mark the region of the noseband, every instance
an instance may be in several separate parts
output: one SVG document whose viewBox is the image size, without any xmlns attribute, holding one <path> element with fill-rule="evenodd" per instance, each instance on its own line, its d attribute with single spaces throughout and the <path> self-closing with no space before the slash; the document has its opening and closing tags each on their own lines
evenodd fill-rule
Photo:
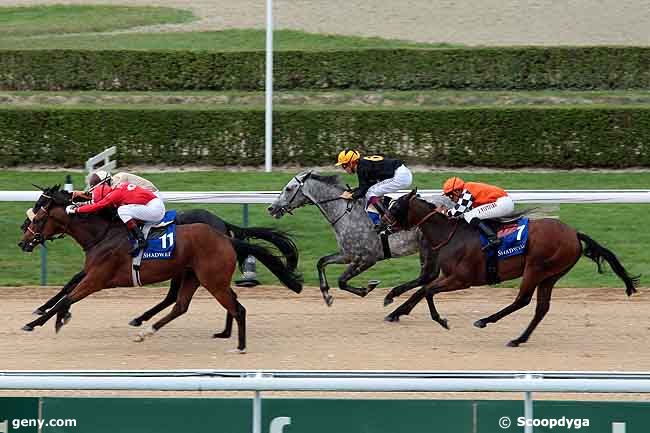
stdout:
<svg viewBox="0 0 650 433">
<path fill-rule="evenodd" d="M 62 233 L 52 236 L 45 238 L 42 233 L 42 229 L 46 224 L 49 217 L 52 217 L 49 213 L 49 207 L 52 202 L 52 197 L 45 194 L 41 195 L 50 201 L 47 204 L 42 206 L 39 210 L 34 216 L 34 219 L 38 213 L 42 211 L 44 212 L 45 216 L 42 221 L 38 221 L 39 226 L 41 227 L 41 231 L 35 232 L 31 227 L 33 223 L 28 226 L 26 230 L 32 234 L 33 238 L 28 244 L 29 246 L 34 247 L 37 245 L 43 244 L 46 241 L 55 241 L 53 240 L 64 238 L 66 230 L 67 230 L 68 222 L 64 223 L 54 217 L 51 218 L 57 222 L 64 225 L 64 229 Z"/>
<path fill-rule="evenodd" d="M 343 198 L 339 196 L 324 200 L 319 201 L 315 200 L 304 191 L 303 194 L 312 204 L 316 205 L 330 225 L 335 226 L 346 214 L 350 213 L 354 204 L 352 200 L 349 200 L 343 213 L 333 220 L 330 220 L 328 216 L 320 204 L 328 203 L 333 201 L 342 200 Z M 311 176 L 311 171 L 301 179 L 296 176 L 293 178 L 299 185 L 290 199 L 284 207 L 283 205 L 280 209 L 288 213 L 294 215 L 289 208 L 288 208 L 301 190 L 305 184 L 305 180 Z"/>
</svg>

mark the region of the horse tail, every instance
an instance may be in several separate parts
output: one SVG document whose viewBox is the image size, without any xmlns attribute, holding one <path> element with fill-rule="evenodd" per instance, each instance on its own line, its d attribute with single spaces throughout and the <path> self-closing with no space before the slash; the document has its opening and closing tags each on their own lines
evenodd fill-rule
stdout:
<svg viewBox="0 0 650 433">
<path fill-rule="evenodd" d="M 299 257 L 298 249 L 294 242 L 287 233 L 276 229 L 261 227 L 241 227 L 225 222 L 227 229 L 233 233 L 233 237 L 240 240 L 255 239 L 266 241 L 274 245 L 284 257 L 288 270 L 293 271 L 297 268 Z"/>
<path fill-rule="evenodd" d="M 293 269 L 288 268 L 279 256 L 273 254 L 268 248 L 230 237 L 230 239 L 237 254 L 239 265 L 241 270 L 245 260 L 249 255 L 252 255 L 268 268 L 284 285 L 296 293 L 301 293 L 303 286 L 303 279 L 301 275 Z"/>
<path fill-rule="evenodd" d="M 630 276 L 613 252 L 598 243 L 585 234 L 578 232 L 577 235 L 579 241 L 584 242 L 583 255 L 596 263 L 598 268 L 598 273 L 603 273 L 602 264 L 603 260 L 607 261 L 613 270 L 622 280 L 626 286 L 626 293 L 629 297 L 633 293 L 637 292 L 636 288 L 640 281 L 640 275 L 634 276 Z"/>
</svg>

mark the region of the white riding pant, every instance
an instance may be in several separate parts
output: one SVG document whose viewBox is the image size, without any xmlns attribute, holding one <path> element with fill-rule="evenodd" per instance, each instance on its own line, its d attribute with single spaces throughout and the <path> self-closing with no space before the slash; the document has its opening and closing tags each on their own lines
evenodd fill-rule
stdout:
<svg viewBox="0 0 650 433">
<path fill-rule="evenodd" d="M 117 210 L 117 212 L 121 220 L 125 223 L 132 219 L 139 220 L 144 222 L 153 223 L 159 222 L 164 216 L 166 210 L 163 201 L 159 198 L 154 198 L 145 205 L 136 204 L 132 204 L 120 206 Z"/>
<path fill-rule="evenodd" d="M 472 219 L 477 218 L 482 220 L 487 219 L 503 217 L 511 214 L 514 210 L 514 201 L 508 196 L 497 198 L 496 202 L 490 203 L 476 207 L 471 210 L 464 213 L 463 218 L 469 223 Z"/>
<path fill-rule="evenodd" d="M 397 168 L 393 177 L 377 183 L 369 188 L 366 194 L 366 204 L 370 199 L 372 197 L 382 197 L 389 193 L 395 193 L 402 189 L 407 189 L 411 186 L 412 180 L 412 173 L 406 166 L 402 165 Z"/>
</svg>

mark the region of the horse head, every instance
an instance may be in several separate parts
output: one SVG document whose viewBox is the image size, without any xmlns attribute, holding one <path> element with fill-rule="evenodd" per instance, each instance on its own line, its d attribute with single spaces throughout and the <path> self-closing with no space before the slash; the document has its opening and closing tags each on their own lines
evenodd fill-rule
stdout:
<svg viewBox="0 0 650 433">
<path fill-rule="evenodd" d="M 23 234 L 22 238 L 18 245 L 24 252 L 31 252 L 36 246 L 41 244 L 48 240 L 55 240 L 56 236 L 64 233 L 70 218 L 65 211 L 65 206 L 71 203 L 72 196 L 69 192 L 60 189 L 60 185 L 54 185 L 53 187 L 47 188 L 41 188 L 42 192 L 32 208 L 26 210 L 27 219 L 21 227 Z"/>
<path fill-rule="evenodd" d="M 270 215 L 276 218 L 281 218 L 284 214 L 289 213 L 298 208 L 310 204 L 319 204 L 330 199 L 336 199 L 344 189 L 341 184 L 338 176 L 330 176 L 322 175 L 312 170 L 306 170 L 299 173 L 290 180 L 285 186 L 276 200 L 267 209 Z M 326 198 L 322 195 L 328 195 Z"/>
<path fill-rule="evenodd" d="M 443 211 L 441 207 L 448 207 L 448 200 L 444 198 L 439 199 L 435 198 L 431 201 L 427 201 L 421 198 L 417 193 L 417 189 L 414 189 L 407 194 L 403 195 L 390 204 L 389 211 L 394 222 L 391 226 L 393 231 L 406 230 L 411 229 L 421 224 L 433 216 L 443 216 Z"/>
</svg>

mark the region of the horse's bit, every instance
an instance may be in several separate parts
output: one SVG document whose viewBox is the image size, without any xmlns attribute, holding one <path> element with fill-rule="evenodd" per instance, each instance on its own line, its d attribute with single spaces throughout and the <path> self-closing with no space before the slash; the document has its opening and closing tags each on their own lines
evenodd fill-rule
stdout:
<svg viewBox="0 0 650 433">
<path fill-rule="evenodd" d="M 339 196 L 333 198 L 320 201 L 316 201 L 311 197 L 303 190 L 303 195 L 319 208 L 319 209 L 327 221 L 334 227 L 346 214 L 350 213 L 354 204 L 352 200 L 348 200 L 345 211 L 334 220 L 330 220 L 326 213 L 320 205 L 334 201 L 344 199 Z M 311 171 L 305 175 L 303 179 L 301 179 L 294 175 L 294 179 L 299 185 L 290 199 L 287 203 L 287 205 L 281 208 L 286 212 L 292 214 L 292 213 L 288 207 L 293 201 L 296 197 L 298 193 L 302 189 L 304 185 L 304 181 L 311 175 Z"/>
<path fill-rule="evenodd" d="M 65 225 L 64 232 L 56 236 L 52 236 L 47 238 L 43 238 L 42 231 L 37 232 L 32 229 L 30 224 L 26 230 L 30 232 L 33 236 L 32 242 L 30 240 L 30 245 L 34 246 L 42 244 L 46 241 L 53 241 L 57 239 L 65 238 L 65 229 L 67 229 L 67 222 Z M 42 206 L 36 214 L 34 214 L 34 220 L 39 211 L 43 211 L 45 214 L 45 218 L 41 221 L 38 222 L 40 227 L 44 227 L 49 217 L 49 207 L 52 202 L 52 197 L 45 194 L 41 195 L 50 201 L 47 204 Z"/>
</svg>

